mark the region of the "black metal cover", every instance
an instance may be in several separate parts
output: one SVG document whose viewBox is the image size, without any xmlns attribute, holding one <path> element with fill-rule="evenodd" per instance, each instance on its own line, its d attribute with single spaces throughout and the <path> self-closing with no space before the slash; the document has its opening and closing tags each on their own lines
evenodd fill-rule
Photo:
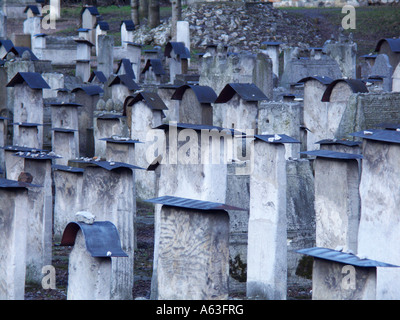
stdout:
<svg viewBox="0 0 400 320">
<path fill-rule="evenodd" d="M 81 168 L 69 166 L 59 165 L 52 165 L 52 169 L 56 171 L 62 171 L 76 173 L 83 173 L 85 169 Z"/>
<path fill-rule="evenodd" d="M 397 267 L 399 266 L 389 264 L 382 262 L 377 261 L 368 259 L 362 259 L 351 253 L 342 252 L 331 249 L 316 247 L 313 248 L 303 249 L 295 251 L 298 253 L 307 255 L 312 256 L 316 258 L 322 259 L 344 264 L 349 265 L 360 267 L 374 268 L 379 267 Z"/>
<path fill-rule="evenodd" d="M 215 102 L 217 98 L 217 94 L 215 92 L 212 88 L 208 86 L 192 85 L 184 85 L 180 87 L 179 87 L 172 96 L 171 99 L 174 100 L 182 100 L 183 96 L 187 89 L 192 89 L 195 94 L 199 103 L 213 103 Z"/>
<path fill-rule="evenodd" d="M 128 106 L 132 106 L 136 103 L 144 100 L 149 107 L 153 110 L 168 110 L 168 109 L 164 102 L 157 93 L 151 92 L 147 92 L 143 91 L 134 96 L 134 97 L 128 104 Z"/>
<path fill-rule="evenodd" d="M 332 78 L 325 76 L 308 76 L 310 77 L 306 77 L 298 81 L 297 83 L 300 84 L 304 83 L 310 80 L 316 80 L 325 85 L 328 85 L 334 81 Z"/>
<path fill-rule="evenodd" d="M 11 40 L 5 39 L 0 39 L 0 47 L 3 46 L 5 50 L 5 51 L 9 52 L 14 46 L 13 42 Z"/>
<path fill-rule="evenodd" d="M 24 122 L 20 122 L 18 123 L 12 123 L 9 125 L 14 125 L 22 127 L 34 127 L 43 126 L 43 124 L 37 123 L 30 123 Z"/>
<path fill-rule="evenodd" d="M 109 24 L 105 21 L 98 21 L 96 27 L 99 26 L 100 26 L 100 29 L 104 31 L 106 31 L 110 30 Z"/>
<path fill-rule="evenodd" d="M 25 51 L 28 51 L 30 55 L 31 61 L 37 61 L 39 60 L 36 56 L 32 51 L 31 49 L 27 47 L 15 46 L 11 48 L 7 53 L 8 54 L 9 52 L 13 52 L 16 56 L 21 57 Z"/>
<path fill-rule="evenodd" d="M 133 70 L 131 61 L 128 59 L 124 58 L 122 59 L 121 59 L 118 65 L 118 67 L 116 73 L 118 74 L 122 66 L 123 68 L 124 66 L 125 74 L 129 75 L 132 79 L 136 79 L 136 78 L 135 74 Z"/>
<path fill-rule="evenodd" d="M 109 142 L 111 143 L 122 144 L 131 144 L 144 143 L 137 140 L 127 139 L 117 139 L 110 137 L 112 138 L 102 138 L 98 140 Z"/>
<path fill-rule="evenodd" d="M 225 211 L 229 210 L 242 211 L 247 211 L 247 210 L 240 208 L 220 203 L 198 200 L 184 198 L 169 196 L 165 196 L 156 198 L 144 201 L 152 203 L 161 204 L 167 206 L 183 208 L 199 210 L 205 211 L 212 210 L 220 210 Z"/>
<path fill-rule="evenodd" d="M 323 102 L 329 102 L 332 91 L 336 84 L 340 82 L 345 82 L 349 85 L 353 92 L 354 93 L 367 93 L 369 92 L 367 87 L 365 83 L 361 80 L 357 79 L 338 79 L 331 82 L 326 89 L 321 100 Z"/>
<path fill-rule="evenodd" d="M 220 132 L 225 132 L 225 133 L 230 135 L 239 134 L 244 134 L 241 132 L 236 131 L 233 129 L 228 129 L 216 126 L 206 125 L 195 124 L 177 123 L 171 123 L 167 124 L 163 124 L 153 129 L 160 129 L 165 131 L 169 131 L 170 127 L 175 127 L 179 130 L 184 129 L 191 129 L 197 131 L 206 130 L 210 131 L 212 130 L 216 130 Z"/>
<path fill-rule="evenodd" d="M 33 5 L 27 5 L 24 11 L 24 13 L 27 13 L 28 10 L 31 10 L 33 14 L 39 15 L 40 13 L 39 8 L 37 6 Z"/>
<path fill-rule="evenodd" d="M 161 61 L 160 59 L 148 59 L 146 62 L 145 66 L 142 71 L 142 74 L 144 74 L 151 66 L 153 71 L 157 76 L 165 75 L 166 74 Z"/>
<path fill-rule="evenodd" d="M 269 100 L 267 96 L 253 83 L 230 83 L 226 85 L 217 98 L 214 103 L 225 103 L 229 101 L 236 93 L 244 100 L 250 102 L 256 102 L 264 100 Z"/>
<path fill-rule="evenodd" d="M 95 117 L 95 118 L 103 120 L 119 120 L 120 118 L 124 118 L 125 116 L 121 114 L 102 114 L 104 113 L 100 114 L 96 116 Z"/>
<path fill-rule="evenodd" d="M 60 246 L 74 246 L 76 237 L 78 231 L 81 230 L 85 239 L 86 247 L 87 251 L 91 254 L 92 257 L 100 258 L 123 257 L 129 257 L 121 248 L 121 243 L 118 231 L 114 224 L 108 221 L 99 221 L 92 224 L 87 224 L 80 222 L 72 222 L 67 225 L 64 231 Z"/>
<path fill-rule="evenodd" d="M 62 102 L 62 103 L 57 102 L 53 102 L 55 103 L 50 103 L 48 104 L 52 107 L 82 107 L 83 105 L 81 104 L 69 102 L 64 102 L 66 103 Z"/>
<path fill-rule="evenodd" d="M 129 164 L 126 163 L 109 161 L 101 160 L 97 161 L 92 159 L 83 160 L 79 159 L 80 160 L 70 160 L 70 164 L 75 163 L 86 166 L 95 166 L 100 167 L 109 171 L 112 171 L 121 168 L 144 170 L 143 168 Z"/>
<path fill-rule="evenodd" d="M 354 160 L 361 159 L 364 157 L 363 156 L 359 154 L 349 153 L 340 152 L 327 150 L 313 150 L 315 151 L 311 151 L 301 152 L 301 154 L 307 155 L 324 158 L 340 160 Z"/>
<path fill-rule="evenodd" d="M 135 25 L 133 21 L 131 20 L 123 20 L 121 23 L 121 27 L 123 23 L 124 25 L 125 23 L 125 27 L 127 31 L 134 31 L 135 29 Z"/>
<path fill-rule="evenodd" d="M 395 39 L 391 38 L 386 38 L 384 39 L 380 39 L 377 44 L 375 50 L 377 52 L 379 52 L 381 47 L 384 42 L 387 42 L 392 52 L 397 53 L 399 53 L 400 51 L 400 39 L 398 38 Z"/>
<path fill-rule="evenodd" d="M 3 189 L 26 189 L 30 187 L 41 187 L 41 186 L 24 182 L 17 181 L 0 178 L 0 188 Z"/>
<path fill-rule="evenodd" d="M 377 127 L 382 128 L 389 130 L 395 130 L 399 129 L 400 131 L 400 123 L 381 123 L 377 125 Z"/>
<path fill-rule="evenodd" d="M 353 136 L 358 137 L 369 140 L 373 140 L 378 141 L 390 143 L 396 143 L 396 144 L 400 143 L 400 131 L 394 130 L 387 130 L 376 129 L 372 130 L 366 130 L 350 134 Z"/>
<path fill-rule="evenodd" d="M 98 80 L 102 83 L 103 83 L 107 82 L 107 78 L 106 77 L 102 71 L 93 71 L 91 74 L 90 78 L 89 78 L 88 82 L 92 83 L 94 79 L 96 76 Z"/>
<path fill-rule="evenodd" d="M 351 147 L 361 146 L 361 142 L 357 141 L 346 140 L 340 139 L 325 139 L 315 143 L 315 144 L 326 145 L 343 145 Z"/>
<path fill-rule="evenodd" d="M 85 85 L 83 86 L 74 88 L 71 92 L 74 93 L 80 91 L 78 90 L 83 90 L 86 94 L 90 96 L 99 95 L 104 93 L 104 91 L 100 86 L 94 85 Z"/>
<path fill-rule="evenodd" d="M 173 50 L 174 52 L 174 53 L 182 59 L 190 59 L 190 52 L 183 42 L 168 42 L 165 48 L 164 55 L 166 57 L 171 57 L 170 55 Z"/>
<path fill-rule="evenodd" d="M 75 39 L 74 41 L 77 43 L 82 43 L 87 45 L 91 47 L 95 46 L 93 43 L 85 39 Z"/>
<path fill-rule="evenodd" d="M 118 75 L 113 79 L 109 85 L 109 87 L 110 87 L 116 84 L 121 84 L 125 85 L 128 89 L 132 91 L 141 89 L 140 88 L 140 87 L 130 76 L 126 75 Z"/>
<path fill-rule="evenodd" d="M 73 133 L 79 131 L 74 129 L 60 128 L 52 128 L 51 130 L 56 132 L 69 133 Z"/>
<path fill-rule="evenodd" d="M 89 11 L 91 15 L 99 16 L 100 15 L 98 11 L 97 7 L 93 7 L 94 6 L 90 7 L 84 7 L 81 11 L 81 16 L 85 10 L 88 10 Z"/>
<path fill-rule="evenodd" d="M 50 87 L 43 78 L 40 73 L 32 72 L 18 72 L 13 78 L 6 86 L 7 87 L 13 87 L 17 84 L 20 84 L 26 82 L 28 86 L 32 89 L 51 89 Z"/>
<path fill-rule="evenodd" d="M 45 153 L 49 152 L 48 150 L 38 149 L 29 147 L 15 146 L 3 146 L 5 147 L 0 147 L 0 149 L 4 149 L 5 151 L 18 152 L 31 152 L 35 153 L 40 152 L 45 152 Z"/>
</svg>

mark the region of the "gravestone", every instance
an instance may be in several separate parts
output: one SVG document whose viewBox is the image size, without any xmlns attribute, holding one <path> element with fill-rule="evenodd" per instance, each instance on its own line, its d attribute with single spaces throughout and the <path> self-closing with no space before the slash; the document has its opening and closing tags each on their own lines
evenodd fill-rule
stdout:
<svg viewBox="0 0 400 320">
<path fill-rule="evenodd" d="M 97 71 L 103 72 L 106 77 L 110 77 L 113 73 L 114 56 L 113 55 L 114 40 L 113 36 L 105 35 L 100 35 L 97 37 L 96 48 L 98 48 L 97 61 Z"/>
<path fill-rule="evenodd" d="M 371 74 L 368 76 L 379 76 L 383 77 L 383 90 L 387 92 L 393 91 L 392 90 L 392 77 L 395 66 L 391 66 L 390 62 L 389 61 L 389 57 L 385 54 L 378 54 L 375 60 L 374 66 L 371 69 Z"/>
<path fill-rule="evenodd" d="M 250 176 L 250 195 L 247 262 L 247 297 L 254 299 L 285 300 L 287 293 L 287 239 L 286 192 L 287 188 L 285 150 L 284 143 L 297 143 L 299 142 L 285 135 L 256 135 L 254 139 L 253 160 L 253 166 Z M 265 243 L 270 244 L 265 247 Z"/>
<path fill-rule="evenodd" d="M 65 228 L 61 245 L 66 246 L 74 246 L 69 256 L 68 275 L 68 283 L 67 300 L 108 300 L 112 299 L 112 284 L 113 280 L 112 267 L 112 259 L 125 260 L 121 258 L 127 258 L 127 254 L 122 250 L 118 232 L 114 224 L 108 221 L 96 221 L 90 224 L 82 222 L 72 222 Z"/>
</svg>

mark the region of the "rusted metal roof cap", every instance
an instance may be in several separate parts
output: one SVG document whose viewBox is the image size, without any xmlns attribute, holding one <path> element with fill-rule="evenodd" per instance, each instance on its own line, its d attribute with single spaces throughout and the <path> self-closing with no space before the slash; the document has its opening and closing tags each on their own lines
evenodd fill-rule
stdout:
<svg viewBox="0 0 400 320">
<path fill-rule="evenodd" d="M 321 83 L 325 85 L 328 85 L 334 81 L 332 78 L 325 76 L 310 76 L 302 79 L 297 82 L 299 84 L 301 84 L 311 80 L 315 80 L 320 82 Z"/>
<path fill-rule="evenodd" d="M 339 79 L 332 81 L 327 87 L 325 91 L 321 100 L 323 102 L 329 102 L 332 91 L 336 84 L 340 82 L 346 82 L 349 86 L 352 89 L 353 93 L 367 93 L 369 92 L 367 87 L 365 83 L 361 80 L 357 79 Z"/>
<path fill-rule="evenodd" d="M 392 39 L 394 38 L 383 38 L 385 39 L 380 39 L 377 44 L 375 50 L 377 52 L 379 52 L 381 47 L 384 42 L 387 42 L 392 52 L 399 53 L 400 51 L 400 38 Z"/>
<path fill-rule="evenodd" d="M 189 209 L 193 209 L 205 211 L 212 210 L 220 210 L 224 211 L 228 210 L 243 211 L 247 211 L 247 210 L 240 208 L 220 203 L 198 200 L 184 198 L 169 196 L 164 196 L 162 197 L 156 198 L 148 200 L 144 200 L 147 202 L 165 205 L 166 206 L 176 207 Z"/>
<path fill-rule="evenodd" d="M 174 51 L 174 53 L 178 56 L 183 59 L 190 59 L 190 53 L 189 49 L 185 46 L 184 42 L 168 42 L 165 48 L 164 55 L 164 56 L 169 57 L 171 57 L 171 52 Z"/>
<path fill-rule="evenodd" d="M 100 258 L 121 257 L 129 257 L 121 248 L 121 243 L 118 231 L 114 224 L 108 221 L 99 221 L 92 224 L 86 224 L 82 222 L 72 222 L 67 225 L 64 231 L 60 246 L 74 246 L 77 233 L 81 230 L 85 239 L 86 247 L 87 251 L 91 254 L 92 257 Z"/>
<path fill-rule="evenodd" d="M 270 100 L 255 84 L 251 83 L 230 83 L 226 85 L 217 98 L 214 103 L 225 103 L 229 101 L 236 93 L 244 100 L 250 102 L 256 102 L 264 100 Z"/>
<path fill-rule="evenodd" d="M 168 110 L 168 109 L 164 102 L 157 93 L 143 91 L 134 96 L 128 103 L 128 106 L 132 106 L 136 103 L 144 100 L 149 107 L 153 110 Z"/>
<path fill-rule="evenodd" d="M 174 100 L 182 100 L 183 96 L 187 89 L 192 89 L 195 94 L 199 103 L 213 103 L 215 102 L 217 98 L 217 94 L 215 92 L 212 88 L 208 86 L 192 85 L 184 85 L 180 87 L 179 87 L 172 96 L 171 99 Z"/>
<path fill-rule="evenodd" d="M 156 75 L 164 75 L 165 73 L 162 63 L 160 59 L 148 59 L 146 62 L 146 64 L 142 71 L 142 74 L 144 74 L 151 66 L 153 71 Z"/>
<path fill-rule="evenodd" d="M 302 254 L 308 255 L 317 258 L 331 261 L 344 264 L 349 265 L 360 267 L 374 268 L 379 267 L 397 267 L 399 266 L 389 264 L 382 262 L 377 261 L 368 259 L 362 259 L 353 254 L 326 248 L 314 247 L 315 248 L 310 248 L 298 250 L 295 252 Z"/>
<path fill-rule="evenodd" d="M 118 75 L 113 79 L 109 85 L 109 87 L 110 87 L 116 84 L 120 84 L 125 85 L 128 89 L 132 91 L 141 89 L 140 88 L 140 86 L 128 75 Z"/>
<path fill-rule="evenodd" d="M 51 89 L 49 85 L 47 83 L 43 78 L 40 73 L 32 72 L 18 72 L 14 77 L 6 86 L 7 87 L 13 87 L 17 84 L 21 84 L 25 82 L 31 89 Z"/>
<path fill-rule="evenodd" d="M 354 160 L 361 159 L 364 157 L 363 156 L 359 154 L 349 153 L 339 152 L 327 150 L 315 150 L 311 151 L 301 152 L 301 154 L 307 155 L 324 158 L 340 160 Z"/>
<path fill-rule="evenodd" d="M 374 130 L 366 130 L 350 134 L 353 136 L 358 137 L 369 140 L 382 141 L 380 142 L 394 143 L 399 144 L 400 142 L 400 131 L 394 130 L 372 129 Z"/>
<path fill-rule="evenodd" d="M 282 134 L 273 134 L 271 135 L 254 135 L 255 138 L 263 141 L 269 143 L 277 144 L 294 143 L 299 143 L 301 142 L 289 136 Z"/>
</svg>

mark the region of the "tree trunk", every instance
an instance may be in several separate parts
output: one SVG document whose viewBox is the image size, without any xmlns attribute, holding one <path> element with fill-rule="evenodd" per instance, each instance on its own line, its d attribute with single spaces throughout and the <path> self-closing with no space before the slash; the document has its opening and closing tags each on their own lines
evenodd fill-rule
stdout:
<svg viewBox="0 0 400 320">
<path fill-rule="evenodd" d="M 159 0 L 149 0 L 148 25 L 150 28 L 154 28 L 157 27 L 160 23 L 160 4 Z"/>
<path fill-rule="evenodd" d="M 139 2 L 139 16 L 140 20 L 142 20 L 148 17 L 148 6 L 149 8 L 148 0 L 138 0 Z"/>
<path fill-rule="evenodd" d="M 139 17 L 139 0 L 130 0 L 131 8 L 131 16 L 132 20 L 136 27 L 137 26 L 138 26 L 140 22 Z"/>
<path fill-rule="evenodd" d="M 172 10 L 171 29 L 171 37 L 173 41 L 176 41 L 177 33 L 176 35 L 177 25 L 177 21 L 180 21 L 181 19 L 182 12 L 181 5 L 181 0 L 171 0 Z"/>
</svg>

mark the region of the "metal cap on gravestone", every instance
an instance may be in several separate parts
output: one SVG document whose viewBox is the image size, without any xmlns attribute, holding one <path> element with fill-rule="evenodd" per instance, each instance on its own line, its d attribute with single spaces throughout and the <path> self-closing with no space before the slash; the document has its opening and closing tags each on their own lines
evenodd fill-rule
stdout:
<svg viewBox="0 0 400 320">
<path fill-rule="evenodd" d="M 182 100 L 184 94 L 187 89 L 191 89 L 195 93 L 197 100 L 198 98 L 199 103 L 210 103 L 210 104 L 215 102 L 217 98 L 217 94 L 215 92 L 212 88 L 208 86 L 192 85 L 183 85 L 178 88 L 172 96 L 171 99 L 174 100 Z"/>
<path fill-rule="evenodd" d="M 168 42 L 165 48 L 164 52 L 164 56 L 170 58 L 172 52 L 178 57 L 181 59 L 190 59 L 190 53 L 189 49 L 185 46 L 184 42 Z"/>
<path fill-rule="evenodd" d="M 161 60 L 159 59 L 148 59 L 141 73 L 143 74 L 149 70 L 151 66 L 153 72 L 158 76 L 165 75 L 165 71 Z"/>
<path fill-rule="evenodd" d="M 362 80 L 354 79 L 339 79 L 332 81 L 327 87 L 322 97 L 321 101 L 324 102 L 330 102 L 330 99 L 332 91 L 336 85 L 337 84 L 341 82 L 346 82 L 349 86 L 353 93 L 368 93 L 368 89 L 364 82 Z"/>
<path fill-rule="evenodd" d="M 349 153 L 339 152 L 327 150 L 313 150 L 315 151 L 311 151 L 301 152 L 301 154 L 317 157 L 330 159 L 341 160 L 354 160 L 363 159 L 363 156 L 360 154 Z"/>
<path fill-rule="evenodd" d="M 226 85 L 217 98 L 214 103 L 225 103 L 231 100 L 234 95 L 237 94 L 245 101 L 250 102 L 256 102 L 270 99 L 254 84 L 252 83 L 230 83 Z"/>
<path fill-rule="evenodd" d="M 118 231 L 113 223 L 106 221 L 96 221 L 91 224 L 87 224 L 83 222 L 72 222 L 65 227 L 60 246 L 74 246 L 76 236 L 79 230 L 81 230 L 84 236 L 87 250 L 91 255 L 93 257 L 99 258 L 122 257 L 129 257 L 121 248 L 121 243 Z"/>
<path fill-rule="evenodd" d="M 100 167 L 109 171 L 112 171 L 121 168 L 126 168 L 134 170 L 138 169 L 139 170 L 146 170 L 142 168 L 137 166 L 125 163 L 114 161 L 108 161 L 97 158 L 96 159 L 92 158 L 82 158 L 84 159 L 74 160 L 70 160 L 69 163 L 71 166 L 74 165 L 77 167 L 84 168 L 88 166 L 91 166 Z"/>
<path fill-rule="evenodd" d="M 123 60 L 122 58 L 118 64 L 118 65 L 116 73 L 117 75 L 121 75 L 125 74 L 129 76 L 133 79 L 137 79 L 133 70 L 131 61 L 129 59 L 123 58 Z"/>
<path fill-rule="evenodd" d="M 13 87 L 17 84 L 19 84 L 26 83 L 30 88 L 35 90 L 46 89 L 51 89 L 50 87 L 47 83 L 43 78 L 40 73 L 34 72 L 18 72 L 9 82 L 6 86 L 7 87 Z"/>
<path fill-rule="evenodd" d="M 92 71 L 92 72 L 88 80 L 89 83 L 95 83 L 97 82 L 103 84 L 107 82 L 107 79 L 103 72 L 99 71 Z"/>
<path fill-rule="evenodd" d="M 118 84 L 126 86 L 130 91 L 134 91 L 139 90 L 142 88 L 128 75 L 118 75 L 110 82 L 109 87 L 111 87 L 114 85 Z"/>
<path fill-rule="evenodd" d="M 170 196 L 164 196 L 156 198 L 153 199 L 145 200 L 145 202 L 160 204 L 167 206 L 205 211 L 210 211 L 208 210 L 217 211 L 226 211 L 230 210 L 241 211 L 246 211 L 248 210 L 236 207 L 221 203 L 217 203 L 208 201 L 198 200 L 185 198 Z"/>
<path fill-rule="evenodd" d="M 372 140 L 382 142 L 392 143 L 399 144 L 400 142 L 400 131 L 396 130 L 388 130 L 375 129 L 371 130 L 366 130 L 350 134 L 352 136 L 365 139 L 368 140 Z"/>
</svg>

